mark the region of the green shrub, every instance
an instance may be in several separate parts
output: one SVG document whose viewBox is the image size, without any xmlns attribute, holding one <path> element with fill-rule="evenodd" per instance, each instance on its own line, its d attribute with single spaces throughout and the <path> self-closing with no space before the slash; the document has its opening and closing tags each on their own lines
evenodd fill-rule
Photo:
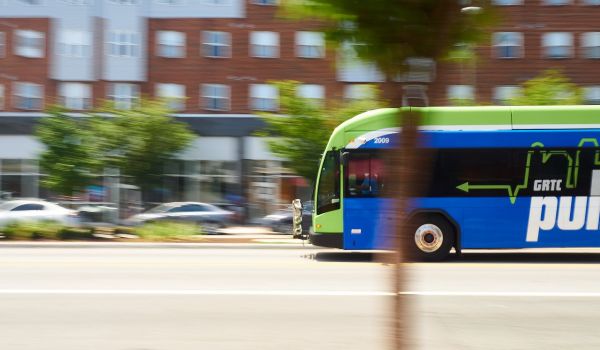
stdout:
<svg viewBox="0 0 600 350">
<path fill-rule="evenodd" d="M 39 222 L 17 222 L 7 225 L 3 230 L 4 235 L 8 239 L 24 240 L 37 239 L 61 239 L 60 233 L 64 226 L 56 222 L 48 221 L 41 221 Z"/>
<path fill-rule="evenodd" d="M 198 225 L 190 223 L 170 222 L 162 221 L 164 222 L 155 222 L 147 223 L 135 229 L 134 233 L 144 240 L 155 241 L 169 241 L 188 240 L 201 233 L 200 227 Z"/>
</svg>

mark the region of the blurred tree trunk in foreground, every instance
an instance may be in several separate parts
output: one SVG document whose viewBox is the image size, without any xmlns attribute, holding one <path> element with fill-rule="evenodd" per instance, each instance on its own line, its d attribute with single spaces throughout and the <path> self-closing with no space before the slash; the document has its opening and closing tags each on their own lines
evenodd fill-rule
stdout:
<svg viewBox="0 0 600 350">
<path fill-rule="evenodd" d="M 459 43 L 469 43 L 477 41 L 482 37 L 485 25 L 491 23 L 490 11 L 482 9 L 486 4 L 478 3 L 476 7 L 472 6 L 471 1 L 449 0 L 371 0 L 367 1 L 347 0 L 284 0 L 285 8 L 288 16 L 303 19 L 308 18 L 322 20 L 330 42 L 337 45 L 352 44 L 358 57 L 375 64 L 392 82 L 408 69 L 407 58 L 420 57 L 438 59 L 446 55 Z M 420 122 L 420 112 L 399 113 L 399 124 L 402 128 L 400 141 L 397 151 L 393 152 L 388 164 L 393 164 L 392 177 L 398 180 L 398 187 L 393 190 L 396 200 L 396 228 L 393 236 L 396 250 L 393 286 L 396 296 L 394 302 L 395 317 L 394 322 L 394 349 L 405 349 L 407 339 L 405 313 L 405 297 L 399 293 L 404 290 L 402 263 L 407 257 L 404 251 L 412 238 L 404 228 L 408 200 L 414 195 L 414 169 L 425 166 L 417 157 L 418 126 Z"/>
</svg>

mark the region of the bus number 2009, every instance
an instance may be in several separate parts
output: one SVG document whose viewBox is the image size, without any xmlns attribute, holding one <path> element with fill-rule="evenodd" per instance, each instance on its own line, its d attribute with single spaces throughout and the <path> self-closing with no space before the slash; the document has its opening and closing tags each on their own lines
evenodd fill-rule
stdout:
<svg viewBox="0 0 600 350">
<path fill-rule="evenodd" d="M 386 137 L 382 137 L 378 138 L 375 138 L 374 143 L 377 144 L 388 144 L 390 141 L 390 139 Z"/>
</svg>

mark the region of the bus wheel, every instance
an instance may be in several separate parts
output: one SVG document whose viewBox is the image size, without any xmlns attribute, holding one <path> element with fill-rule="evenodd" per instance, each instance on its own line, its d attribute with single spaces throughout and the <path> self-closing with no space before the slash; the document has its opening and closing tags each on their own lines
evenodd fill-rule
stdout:
<svg viewBox="0 0 600 350">
<path fill-rule="evenodd" d="M 447 220 L 437 215 L 423 215 L 416 218 L 412 221 L 410 226 L 414 239 L 414 246 L 415 258 L 419 260 L 432 261 L 440 261 L 446 258 L 454 244 L 455 234 L 453 228 Z"/>
</svg>

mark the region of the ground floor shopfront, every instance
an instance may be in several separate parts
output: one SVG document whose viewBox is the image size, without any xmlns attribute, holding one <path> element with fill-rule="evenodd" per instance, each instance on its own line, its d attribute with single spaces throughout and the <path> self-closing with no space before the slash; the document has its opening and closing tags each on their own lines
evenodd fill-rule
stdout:
<svg viewBox="0 0 600 350">
<path fill-rule="evenodd" d="M 198 137 L 172 161 L 166 164 L 161 186 L 157 186 L 149 196 L 153 203 L 177 201 L 199 201 L 213 203 L 231 203 L 244 206 L 249 217 L 256 217 L 288 205 L 297 196 L 306 197 L 310 192 L 305 181 L 291 173 L 285 166 L 285 162 L 272 154 L 265 139 L 253 135 L 263 126 L 262 121 L 254 115 L 238 116 L 177 116 L 181 120 L 187 122 Z M 40 114 L 30 115 L 24 114 L 16 116 L 0 115 L 0 195 L 3 199 L 29 197 L 52 199 L 56 197 L 42 185 L 44 175 L 38 164 L 37 158 L 44 148 L 33 135 L 35 123 L 45 116 Z M 124 216 L 128 213 L 125 207 L 135 207 L 139 199 L 136 187 L 120 176 L 117 169 L 106 169 L 87 190 L 79 195 L 81 200 L 115 203 L 121 207 Z"/>
</svg>

